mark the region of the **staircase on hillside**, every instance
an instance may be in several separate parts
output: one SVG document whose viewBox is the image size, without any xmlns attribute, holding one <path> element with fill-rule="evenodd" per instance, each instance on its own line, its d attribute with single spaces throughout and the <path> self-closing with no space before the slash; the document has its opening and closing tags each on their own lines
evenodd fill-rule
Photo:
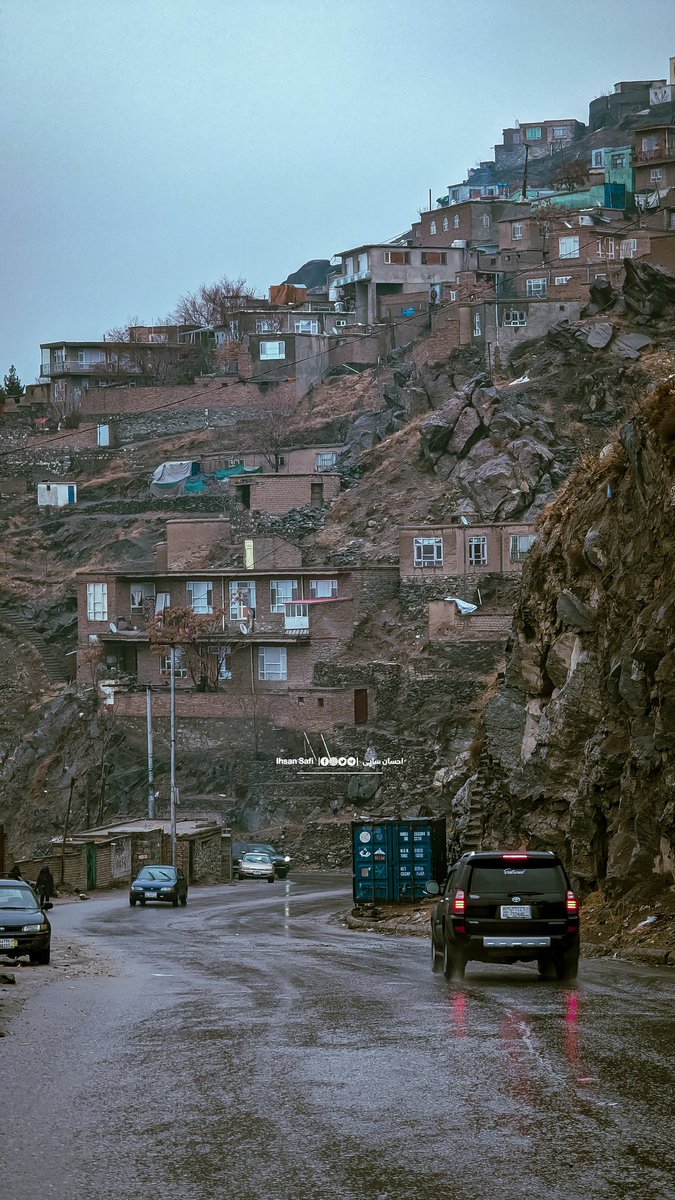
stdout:
<svg viewBox="0 0 675 1200">
<path fill-rule="evenodd" d="M 474 777 L 471 783 L 469 815 L 465 834 L 463 840 L 463 852 L 481 849 L 483 826 L 483 805 L 485 793 L 485 782 L 479 771 Z"/>
<path fill-rule="evenodd" d="M 47 676 L 53 682 L 68 682 L 71 677 L 66 657 L 61 651 L 49 645 L 35 629 L 32 621 L 18 610 L 10 607 L 0 602 L 0 620 L 13 627 L 23 638 L 31 643 L 41 656 Z"/>
</svg>

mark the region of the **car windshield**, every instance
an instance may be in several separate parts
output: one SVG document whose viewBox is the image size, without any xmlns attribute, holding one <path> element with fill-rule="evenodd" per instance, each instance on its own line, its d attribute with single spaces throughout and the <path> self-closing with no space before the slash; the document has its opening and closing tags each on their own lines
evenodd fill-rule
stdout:
<svg viewBox="0 0 675 1200">
<path fill-rule="evenodd" d="M 140 872 L 137 878 L 142 881 L 165 882 L 173 882 L 176 876 L 174 869 L 169 867 L 145 867 Z"/>
<path fill-rule="evenodd" d="M 500 858 L 493 861 L 474 865 L 470 881 L 470 893 L 479 895 L 513 893 L 517 892 L 521 895 L 528 895 L 566 891 L 567 884 L 560 864 L 554 861 L 529 864 L 523 861 L 513 860 L 504 860 Z"/>
<path fill-rule="evenodd" d="M 37 908 L 36 900 L 32 893 L 28 888 L 4 886 L 0 888 L 0 909 L 23 910 L 33 910 Z"/>
<path fill-rule="evenodd" d="M 246 853 L 244 856 L 244 861 L 248 862 L 265 864 L 270 862 L 270 856 L 265 853 Z"/>
</svg>

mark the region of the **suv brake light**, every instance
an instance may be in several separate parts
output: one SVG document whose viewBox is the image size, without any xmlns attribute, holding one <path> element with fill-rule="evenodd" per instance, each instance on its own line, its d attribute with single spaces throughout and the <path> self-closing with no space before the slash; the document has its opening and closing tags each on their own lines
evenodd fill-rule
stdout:
<svg viewBox="0 0 675 1200">
<path fill-rule="evenodd" d="M 465 894 L 463 890 L 458 890 L 454 897 L 452 904 L 452 911 L 453 915 L 464 915 L 465 911 Z"/>
<path fill-rule="evenodd" d="M 525 853 L 506 853 L 501 856 L 505 860 L 519 860 L 517 861 L 527 860 L 529 856 Z"/>
<path fill-rule="evenodd" d="M 568 915 L 577 915 L 579 911 L 579 902 L 572 891 L 568 891 L 566 897 L 566 908 Z"/>
</svg>

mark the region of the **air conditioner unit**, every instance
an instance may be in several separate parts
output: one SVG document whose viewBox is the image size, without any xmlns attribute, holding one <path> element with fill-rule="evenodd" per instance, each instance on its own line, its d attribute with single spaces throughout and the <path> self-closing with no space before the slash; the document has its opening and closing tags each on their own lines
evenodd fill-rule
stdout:
<svg viewBox="0 0 675 1200">
<path fill-rule="evenodd" d="M 339 327 L 345 327 L 348 323 L 345 319 L 341 319 L 336 321 L 336 326 Z"/>
<path fill-rule="evenodd" d="M 468 242 L 464 239 L 456 239 L 451 244 L 451 248 L 462 249 L 467 248 Z"/>
</svg>

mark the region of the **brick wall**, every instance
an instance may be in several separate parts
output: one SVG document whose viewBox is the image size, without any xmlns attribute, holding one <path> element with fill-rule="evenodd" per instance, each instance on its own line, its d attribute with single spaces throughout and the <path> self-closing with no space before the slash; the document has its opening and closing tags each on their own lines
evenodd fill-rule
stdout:
<svg viewBox="0 0 675 1200">
<path fill-rule="evenodd" d="M 160 410 L 165 414 L 184 407 L 196 411 L 239 408 L 268 410 L 287 407 L 296 401 L 295 381 L 262 388 L 256 384 L 235 377 L 219 377 L 212 379 L 199 379 L 193 385 L 114 388 L 89 388 L 82 395 L 82 417 L 108 417 L 147 413 L 151 410 Z M 252 371 L 253 364 L 249 354 L 249 367 Z"/>
<path fill-rule="evenodd" d="M 247 727 L 252 720 L 299 732 L 328 732 L 338 725 L 354 725 L 353 688 L 334 688 L 330 684 L 313 686 L 310 679 L 305 687 L 288 688 L 288 684 L 279 685 L 285 690 L 276 694 L 260 693 L 254 698 L 249 694 L 233 695 L 225 691 L 217 693 L 176 692 L 176 721 L 180 723 L 177 736 L 182 745 L 188 735 L 188 723 L 209 722 L 211 739 L 225 746 L 231 745 L 230 724 Z M 118 693 L 115 698 L 115 714 L 121 720 L 138 718 L 145 721 L 146 702 L 144 693 Z M 153 722 L 168 735 L 169 709 L 168 691 L 153 694 Z M 246 727 L 241 733 L 244 743 L 249 739 Z"/>
<path fill-rule="evenodd" d="M 503 641 L 512 625 L 513 617 L 511 608 L 504 612 L 494 611 L 460 615 L 454 603 L 441 600 L 429 601 L 428 637 L 430 641 L 460 642 L 487 641 Z"/>
</svg>

